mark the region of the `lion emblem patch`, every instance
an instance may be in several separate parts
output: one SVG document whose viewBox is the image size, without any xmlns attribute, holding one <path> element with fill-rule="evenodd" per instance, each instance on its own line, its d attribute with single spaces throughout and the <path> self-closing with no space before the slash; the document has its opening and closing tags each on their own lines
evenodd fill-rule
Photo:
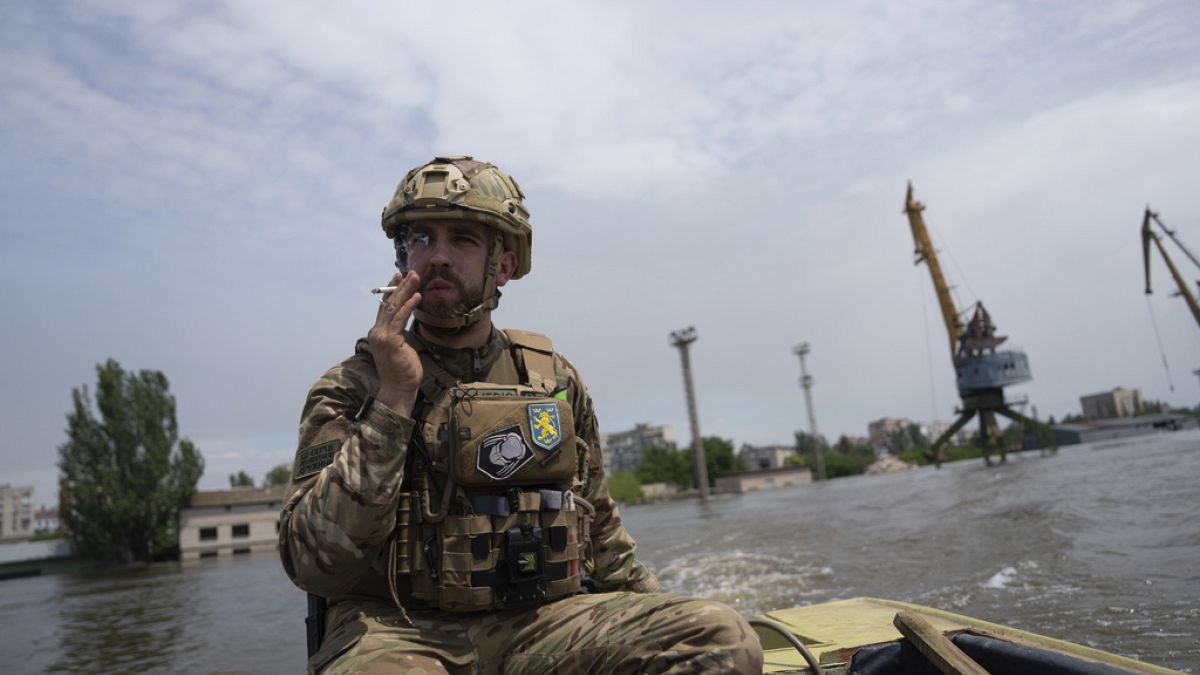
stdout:
<svg viewBox="0 0 1200 675">
<path fill-rule="evenodd" d="M 527 406 L 532 440 L 534 444 L 545 450 L 550 451 L 557 447 L 561 439 L 561 428 L 558 408 L 556 404 L 550 403 L 532 403 Z"/>
</svg>

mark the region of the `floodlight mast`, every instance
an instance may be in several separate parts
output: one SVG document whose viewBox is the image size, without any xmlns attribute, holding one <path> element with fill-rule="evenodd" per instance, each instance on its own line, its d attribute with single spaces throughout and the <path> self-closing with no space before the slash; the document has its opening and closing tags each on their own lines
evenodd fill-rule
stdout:
<svg viewBox="0 0 1200 675">
<path fill-rule="evenodd" d="M 670 335 L 671 344 L 680 350 L 686 397 L 689 413 L 693 449 L 695 461 L 695 475 L 701 501 L 707 502 L 709 493 L 705 453 L 699 427 L 697 408 L 695 398 L 689 352 L 689 345 L 698 339 L 693 325 L 686 328 L 674 331 Z"/>
<path fill-rule="evenodd" d="M 803 389 L 811 437 L 813 441 L 816 475 L 817 480 L 826 480 L 824 450 L 819 439 L 815 417 L 811 392 L 813 378 L 807 373 L 805 356 L 811 351 L 809 343 L 803 342 L 793 347 L 792 353 L 799 357 L 801 372 L 800 383 Z"/>
</svg>

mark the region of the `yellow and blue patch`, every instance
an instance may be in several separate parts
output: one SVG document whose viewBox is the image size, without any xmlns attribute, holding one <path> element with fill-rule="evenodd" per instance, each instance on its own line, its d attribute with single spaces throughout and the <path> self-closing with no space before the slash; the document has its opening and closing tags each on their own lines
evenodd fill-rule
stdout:
<svg viewBox="0 0 1200 675">
<path fill-rule="evenodd" d="M 553 403 L 531 403 L 527 405 L 532 442 L 537 446 L 548 451 L 555 449 L 558 445 L 562 437 L 560 419 L 557 405 Z"/>
</svg>

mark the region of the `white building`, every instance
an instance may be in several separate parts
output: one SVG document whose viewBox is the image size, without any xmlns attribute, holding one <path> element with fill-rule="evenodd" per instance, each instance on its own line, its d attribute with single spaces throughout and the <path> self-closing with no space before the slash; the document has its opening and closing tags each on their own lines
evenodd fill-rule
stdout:
<svg viewBox="0 0 1200 675">
<path fill-rule="evenodd" d="M 631 430 L 604 435 L 601 439 L 604 455 L 604 466 L 606 474 L 610 475 L 617 472 L 634 473 L 639 467 L 644 451 L 651 446 L 675 447 L 675 437 L 670 425 L 655 426 L 648 423 L 639 423 Z"/>
<path fill-rule="evenodd" d="M 31 506 L 33 487 L 13 487 L 8 484 L 2 484 L 0 488 L 0 540 L 27 538 L 32 536 L 34 524 L 32 505 Z"/>
<path fill-rule="evenodd" d="M 179 518 L 179 539 L 181 561 L 224 555 L 276 550 L 279 531 L 279 521 L 287 486 L 274 486 L 269 488 L 238 488 L 226 490 L 196 492 L 189 507 L 181 510 Z"/>
<path fill-rule="evenodd" d="M 35 526 L 36 531 L 54 532 L 59 530 L 58 508 L 47 509 L 43 504 L 34 514 Z"/>
<path fill-rule="evenodd" d="M 759 471 L 784 468 L 787 457 L 795 453 L 795 447 L 780 445 L 755 447 L 744 444 L 738 453 L 743 460 L 748 471 Z"/>
</svg>

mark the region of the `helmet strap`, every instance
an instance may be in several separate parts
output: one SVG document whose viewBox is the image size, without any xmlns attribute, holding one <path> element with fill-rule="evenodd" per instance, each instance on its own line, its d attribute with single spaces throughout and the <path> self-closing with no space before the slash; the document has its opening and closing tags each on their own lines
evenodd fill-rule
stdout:
<svg viewBox="0 0 1200 675">
<path fill-rule="evenodd" d="M 442 318 L 433 316 L 418 307 L 414 312 L 415 318 L 423 324 L 439 331 L 452 334 L 464 332 L 484 318 L 485 314 L 498 306 L 500 294 L 496 284 L 496 276 L 500 262 L 504 252 L 503 236 L 497 231 L 492 242 L 485 270 L 481 303 L 472 308 L 451 318 Z"/>
</svg>

